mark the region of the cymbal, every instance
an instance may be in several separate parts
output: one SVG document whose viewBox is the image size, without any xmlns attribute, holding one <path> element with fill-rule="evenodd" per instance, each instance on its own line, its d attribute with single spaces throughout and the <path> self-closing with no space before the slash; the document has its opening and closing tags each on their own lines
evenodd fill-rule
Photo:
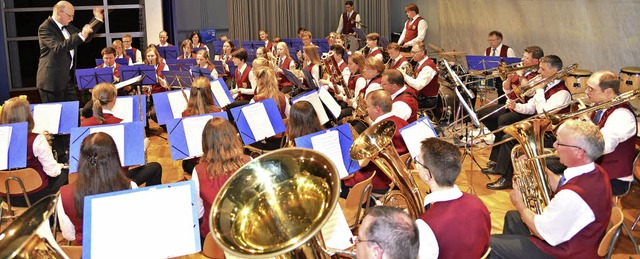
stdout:
<svg viewBox="0 0 640 259">
<path fill-rule="evenodd" d="M 439 53 L 435 53 L 437 56 L 442 57 L 459 56 L 467 54 L 464 52 L 441 52 Z"/>
</svg>

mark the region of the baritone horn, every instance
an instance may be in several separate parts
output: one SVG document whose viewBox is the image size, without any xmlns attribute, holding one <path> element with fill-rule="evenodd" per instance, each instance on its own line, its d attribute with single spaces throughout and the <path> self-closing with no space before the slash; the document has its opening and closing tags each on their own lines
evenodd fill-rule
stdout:
<svg viewBox="0 0 640 259">
<path fill-rule="evenodd" d="M 213 203 L 210 216 L 210 227 L 213 238 L 226 253 L 242 258 L 328 258 L 320 231 L 333 212 L 339 199 L 340 183 L 337 169 L 327 157 L 314 150 L 299 148 L 284 148 L 263 155 L 253 160 L 236 171 L 224 184 Z"/>
<path fill-rule="evenodd" d="M 504 63 L 500 63 L 498 67 L 498 73 L 502 81 L 506 81 L 508 74 L 518 71 L 523 70 L 536 70 L 539 68 L 539 64 L 529 65 L 531 66 L 519 67 L 510 67 Z"/>
</svg>

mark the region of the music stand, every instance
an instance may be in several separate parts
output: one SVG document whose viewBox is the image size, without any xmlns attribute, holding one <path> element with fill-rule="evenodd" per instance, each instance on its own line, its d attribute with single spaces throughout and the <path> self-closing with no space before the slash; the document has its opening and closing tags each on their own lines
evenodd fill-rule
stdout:
<svg viewBox="0 0 640 259">
<path fill-rule="evenodd" d="M 175 61 L 179 71 L 189 71 L 191 66 L 195 66 L 197 63 L 198 62 L 194 59 L 179 59 Z"/>
<path fill-rule="evenodd" d="M 115 63 L 116 63 L 122 66 L 128 66 L 129 64 L 129 59 L 125 58 L 117 58 L 115 59 Z"/>
<path fill-rule="evenodd" d="M 165 59 L 177 59 L 178 55 L 178 47 L 176 46 L 167 46 L 165 47 L 157 47 L 158 52 L 161 57 Z"/>
<path fill-rule="evenodd" d="M 218 77 L 221 77 L 226 75 L 226 73 L 224 69 L 223 61 L 219 60 L 213 60 L 215 61 L 211 61 L 214 67 L 214 68 L 218 75 Z"/>
<path fill-rule="evenodd" d="M 206 48 L 202 47 L 204 48 L 194 48 L 192 52 L 193 57 L 194 56 L 198 54 L 197 53 L 201 50 L 206 50 Z"/>
<path fill-rule="evenodd" d="M 366 38 L 366 36 L 364 32 L 361 28 L 353 27 L 353 31 L 356 33 L 357 37 L 361 40 L 365 40 Z"/>
<path fill-rule="evenodd" d="M 88 89 L 92 89 L 96 85 L 103 82 L 113 83 L 113 72 L 112 68 L 90 68 L 86 69 L 76 69 L 76 77 L 78 84 L 78 88 L 81 90 Z"/>
<path fill-rule="evenodd" d="M 143 75 L 143 79 L 139 82 L 144 85 L 152 85 L 157 84 L 157 77 L 156 72 L 154 66 L 150 65 L 136 65 L 134 66 L 126 66 L 120 67 L 121 80 L 124 81 L 132 78 L 138 76 Z"/>
<path fill-rule="evenodd" d="M 318 87 L 313 77 L 310 72 L 305 69 L 300 70 L 303 72 L 304 78 L 305 81 L 308 87 L 306 90 L 303 83 L 303 87 L 302 87 L 304 91 L 310 90 L 314 90 L 318 89 Z"/>
<path fill-rule="evenodd" d="M 190 72 L 188 71 L 164 71 L 163 74 L 164 75 L 168 85 L 172 87 L 172 88 L 176 88 L 183 89 L 186 85 L 186 87 L 190 87 L 192 84 L 193 80 Z"/>
<path fill-rule="evenodd" d="M 210 80 L 211 78 L 211 70 L 210 72 L 208 68 L 202 68 L 195 66 L 191 66 L 190 69 L 191 73 L 193 76 L 193 78 L 196 78 L 201 76 L 208 77 Z"/>
</svg>

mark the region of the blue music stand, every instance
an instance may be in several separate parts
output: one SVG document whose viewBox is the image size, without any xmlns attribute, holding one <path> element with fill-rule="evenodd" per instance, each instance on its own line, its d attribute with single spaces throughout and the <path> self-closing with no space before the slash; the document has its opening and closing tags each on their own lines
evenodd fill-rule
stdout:
<svg viewBox="0 0 640 259">
<path fill-rule="evenodd" d="M 220 117 L 228 120 L 228 116 L 226 112 L 217 112 L 219 113 L 214 113 L 199 115 L 190 116 L 185 118 L 178 118 L 169 120 L 167 124 L 168 138 L 172 160 L 181 160 L 195 156 L 190 154 L 187 142 L 188 135 L 183 126 L 183 121 L 193 117 Z M 202 129 L 200 133 L 196 132 L 188 132 L 188 134 L 202 134 Z"/>
<path fill-rule="evenodd" d="M 307 135 L 299 137 L 295 139 L 296 146 L 304 148 L 314 149 L 312 143 L 311 138 L 332 131 L 339 131 L 339 136 L 340 148 L 342 152 L 342 156 L 343 162 L 348 173 L 352 174 L 360 169 L 360 166 L 357 160 L 352 160 L 349 154 L 351 147 L 353 143 L 353 138 L 349 124 L 343 124 L 332 128 Z"/>
<path fill-rule="evenodd" d="M 319 54 L 320 53 L 326 53 L 330 51 L 330 47 L 326 38 L 314 38 L 313 40 L 312 38 L 312 43 L 318 47 Z"/>
<path fill-rule="evenodd" d="M 63 102 L 40 104 L 31 104 L 30 109 L 33 115 L 35 106 L 43 105 L 58 104 L 62 105 L 59 121 L 58 134 L 69 134 L 72 128 L 78 127 L 79 113 L 79 101 L 70 101 L 68 102 Z"/>
<path fill-rule="evenodd" d="M 85 69 L 76 69 L 76 77 L 79 90 L 89 89 L 93 88 L 97 84 L 104 82 L 113 83 L 113 72 L 112 68 L 89 68 Z"/>
<path fill-rule="evenodd" d="M 214 42 L 216 39 L 216 30 L 214 29 L 204 29 L 199 31 L 201 36 L 202 36 L 201 42 L 207 43 Z"/>
<path fill-rule="evenodd" d="M 129 79 L 133 78 L 137 76 L 144 75 L 144 76 L 140 83 L 143 85 L 152 85 L 157 84 L 157 77 L 156 72 L 154 66 L 150 65 L 136 65 L 132 66 L 124 66 L 120 68 L 121 81 L 125 81 Z"/>
<path fill-rule="evenodd" d="M 220 77 L 226 74 L 225 69 L 224 71 L 223 61 L 218 60 L 215 60 L 211 61 L 214 66 L 215 70 L 217 73 L 219 77 Z"/>
<path fill-rule="evenodd" d="M 233 102 L 234 100 L 225 82 L 222 78 L 217 78 L 219 79 L 212 80 L 211 83 L 212 93 L 215 86 L 216 87 L 220 87 L 222 91 L 224 91 L 226 97 L 229 104 Z M 216 96 L 214 91 L 213 97 L 215 105 L 222 108 L 226 107 L 228 104 L 226 105 L 221 105 L 221 100 Z M 215 83 L 213 82 L 217 82 L 217 84 Z"/>
<path fill-rule="evenodd" d="M 356 32 L 357 35 L 359 39 L 364 40 L 366 39 L 366 36 L 364 32 L 361 28 L 353 27 L 353 31 Z"/>
<path fill-rule="evenodd" d="M 511 64 L 521 62 L 521 58 L 504 58 L 497 56 L 481 56 L 467 55 L 466 57 L 468 66 L 470 70 L 484 70 L 497 68 L 503 59 L 507 64 Z"/>
<path fill-rule="evenodd" d="M 177 59 L 178 55 L 178 47 L 176 46 L 167 46 L 165 47 L 157 47 L 158 52 L 161 57 L 165 59 Z"/>
<path fill-rule="evenodd" d="M 171 86 L 173 88 L 178 88 L 191 87 L 193 80 L 190 72 L 188 71 L 164 71 L 163 74 L 167 83 L 167 85 Z"/>
<path fill-rule="evenodd" d="M 191 66 L 190 69 L 191 73 L 193 76 L 193 78 L 197 78 L 198 77 L 203 76 L 209 79 L 209 80 L 213 79 L 211 77 L 211 71 L 207 68 L 202 68 L 195 66 Z"/>
<path fill-rule="evenodd" d="M 133 49 L 125 49 L 126 54 L 133 59 L 134 55 Z"/>
<path fill-rule="evenodd" d="M 172 90 L 174 91 L 169 91 L 157 93 L 151 95 L 153 100 L 156 111 L 157 119 L 157 123 L 160 125 L 165 125 L 171 120 L 176 119 L 182 117 L 174 117 L 169 96 L 169 94 L 173 94 L 182 90 Z M 186 93 L 187 99 L 190 95 L 190 93 Z M 179 111 L 180 113 L 183 111 Z"/>
<path fill-rule="evenodd" d="M 0 125 L 0 127 L 11 127 L 11 137 L 9 143 L 7 143 L 8 147 L 8 153 L 7 168 L 0 168 L 0 170 L 15 169 L 22 168 L 26 167 L 27 149 L 28 143 L 27 145 L 28 122 L 23 122 L 19 123 L 6 124 Z"/>
<path fill-rule="evenodd" d="M 242 112 L 242 108 L 260 103 L 262 103 L 264 106 L 272 126 L 276 135 L 285 131 L 285 126 L 275 101 L 271 98 L 265 100 L 233 108 L 231 110 L 232 117 L 233 117 L 241 137 L 245 145 L 249 145 L 258 141 L 260 141 L 263 139 L 255 139 L 254 135 L 250 128 L 245 116 Z"/>
</svg>

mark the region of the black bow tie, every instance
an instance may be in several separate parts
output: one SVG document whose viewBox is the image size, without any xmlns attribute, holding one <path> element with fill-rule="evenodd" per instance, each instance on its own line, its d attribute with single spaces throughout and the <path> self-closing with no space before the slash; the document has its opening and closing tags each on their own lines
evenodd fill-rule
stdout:
<svg viewBox="0 0 640 259">
<path fill-rule="evenodd" d="M 66 29 L 68 27 L 66 26 L 62 26 L 61 29 L 62 31 Z"/>
</svg>

